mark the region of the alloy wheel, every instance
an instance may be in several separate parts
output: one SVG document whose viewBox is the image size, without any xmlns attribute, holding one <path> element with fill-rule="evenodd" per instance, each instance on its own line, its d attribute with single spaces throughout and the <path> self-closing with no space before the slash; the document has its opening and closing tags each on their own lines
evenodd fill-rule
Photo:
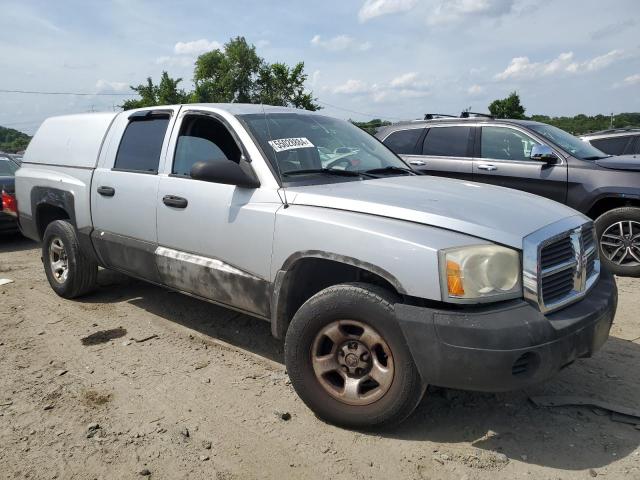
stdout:
<svg viewBox="0 0 640 480">
<path fill-rule="evenodd" d="M 604 231 L 600 239 L 601 250 L 608 260 L 620 266 L 629 267 L 640 265 L 640 222 L 632 221 L 621 221 L 612 224 Z"/>
<path fill-rule="evenodd" d="M 63 241 L 58 237 L 53 237 L 49 245 L 49 260 L 52 274 L 57 283 L 65 283 L 68 277 L 69 271 L 69 265 L 66 251 Z"/>
</svg>

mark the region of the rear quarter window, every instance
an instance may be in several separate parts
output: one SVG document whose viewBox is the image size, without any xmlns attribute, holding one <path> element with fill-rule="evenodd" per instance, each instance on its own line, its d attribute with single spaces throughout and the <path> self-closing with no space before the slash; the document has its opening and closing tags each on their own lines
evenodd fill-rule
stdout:
<svg viewBox="0 0 640 480">
<path fill-rule="evenodd" d="M 422 155 L 458 157 L 465 157 L 469 156 L 469 140 L 471 127 L 465 126 L 454 126 L 450 127 L 437 127 L 429 129 L 422 146 Z"/>
<path fill-rule="evenodd" d="M 416 145 L 424 129 L 420 128 L 414 128 L 412 129 L 400 130 L 392 133 L 384 140 L 384 144 L 395 153 L 400 155 L 405 154 L 416 154 Z"/>
</svg>

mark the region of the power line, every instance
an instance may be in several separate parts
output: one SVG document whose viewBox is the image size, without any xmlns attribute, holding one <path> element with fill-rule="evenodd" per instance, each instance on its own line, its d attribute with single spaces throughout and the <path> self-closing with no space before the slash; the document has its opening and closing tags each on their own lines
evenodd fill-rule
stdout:
<svg viewBox="0 0 640 480">
<path fill-rule="evenodd" d="M 317 102 L 324 105 L 340 110 L 350 113 L 352 113 L 372 118 L 388 119 L 399 120 L 403 120 L 400 118 L 387 115 L 378 115 L 356 111 L 337 106 L 326 102 L 322 101 L 316 99 Z"/>
<path fill-rule="evenodd" d="M 75 92 L 54 92 L 36 91 L 16 90 L 0 89 L 0 93 L 30 94 L 45 95 L 61 95 L 84 96 L 137 96 L 137 93 L 113 93 L 105 92 L 97 93 Z"/>
</svg>

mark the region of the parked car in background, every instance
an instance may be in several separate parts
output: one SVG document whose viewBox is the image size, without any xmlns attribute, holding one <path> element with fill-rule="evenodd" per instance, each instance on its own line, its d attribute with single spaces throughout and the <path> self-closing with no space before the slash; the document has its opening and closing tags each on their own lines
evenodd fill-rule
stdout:
<svg viewBox="0 0 640 480">
<path fill-rule="evenodd" d="M 285 339 L 285 363 L 293 386 L 305 403 L 321 417 L 336 424 L 359 428 L 398 422 L 408 416 L 419 402 L 428 384 L 493 392 L 520 388 L 546 379 L 576 359 L 593 354 L 606 341 L 616 308 L 617 292 L 612 274 L 601 269 L 591 220 L 564 205 L 518 191 L 418 175 L 387 148 L 352 123 L 297 109 L 241 104 L 194 104 L 156 107 L 118 113 L 87 114 L 46 119 L 30 143 L 17 178 L 19 217 L 23 234 L 42 242 L 43 267 L 52 289 L 63 298 L 78 297 L 94 288 L 99 265 L 267 320 L 275 337 Z"/>
<path fill-rule="evenodd" d="M 487 116 L 437 117 L 431 119 L 399 123 L 382 129 L 375 135 L 417 170 L 427 174 L 485 183 L 526 191 L 566 204 L 595 220 L 597 237 L 604 265 L 616 274 L 640 277 L 640 158 L 633 156 L 611 156 L 558 128 L 542 123 L 525 120 L 499 120 Z M 526 216 L 530 211 L 525 208 L 521 213 Z"/>
<path fill-rule="evenodd" d="M 17 208 L 15 196 L 15 173 L 18 169 L 20 165 L 10 155 L 0 154 L 0 233 L 17 231 L 18 227 L 16 219 L 17 213 Z"/>
<path fill-rule="evenodd" d="M 622 128 L 618 129 L 611 129 L 587 134 L 579 137 L 584 141 L 604 152 L 611 155 L 633 155 L 640 154 L 640 128 Z"/>
</svg>

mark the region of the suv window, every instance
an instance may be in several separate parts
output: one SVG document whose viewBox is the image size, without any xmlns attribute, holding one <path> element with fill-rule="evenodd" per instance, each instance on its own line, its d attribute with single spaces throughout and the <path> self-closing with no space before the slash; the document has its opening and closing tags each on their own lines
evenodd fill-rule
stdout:
<svg viewBox="0 0 640 480">
<path fill-rule="evenodd" d="M 628 136 L 617 136 L 619 137 L 604 138 L 591 140 L 590 142 L 593 146 L 606 153 L 612 155 L 621 155 L 625 152 L 625 148 L 629 142 L 632 137 Z"/>
<path fill-rule="evenodd" d="M 382 142 L 390 149 L 397 154 L 414 154 L 416 151 L 416 145 L 424 129 L 422 128 L 415 128 L 411 129 L 401 130 L 392 133 Z"/>
<path fill-rule="evenodd" d="M 170 117 L 164 115 L 139 118 L 132 120 L 126 128 L 119 146 L 114 165 L 114 169 L 157 173 L 158 169 L 162 146 Z"/>
<path fill-rule="evenodd" d="M 18 168 L 18 166 L 10 160 L 5 158 L 0 158 L 0 176 L 13 176 Z"/>
<path fill-rule="evenodd" d="M 503 127 L 482 127 L 481 138 L 481 150 L 480 154 L 481 158 L 485 158 L 505 160 L 530 160 L 532 146 L 541 144 L 529 136 L 514 129 Z"/>
<path fill-rule="evenodd" d="M 423 143 L 422 150 L 423 155 L 458 157 L 468 157 L 468 146 L 471 127 L 465 126 L 453 126 L 451 127 L 438 127 L 430 128 Z"/>
<path fill-rule="evenodd" d="M 212 117 L 191 115 L 184 118 L 176 146 L 174 161 L 171 173 L 175 175 L 188 176 L 194 163 L 201 161 L 217 161 L 224 162 L 231 161 L 240 162 L 241 152 L 231 134 L 223 124 Z"/>
</svg>

